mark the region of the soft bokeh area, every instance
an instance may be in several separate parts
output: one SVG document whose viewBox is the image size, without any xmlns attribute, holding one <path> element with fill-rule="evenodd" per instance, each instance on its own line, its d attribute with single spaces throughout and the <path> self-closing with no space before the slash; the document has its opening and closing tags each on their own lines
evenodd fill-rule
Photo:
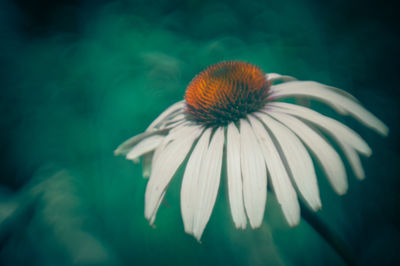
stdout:
<svg viewBox="0 0 400 266">
<path fill-rule="evenodd" d="M 316 214 L 350 244 L 359 265 L 394 265 L 400 262 L 400 206 L 399 83 L 399 28 L 395 26 L 398 16 L 389 1 L 383 6 L 381 1 L 278 1 L 185 1 L 73 0 L 53 1 L 2 0 L 0 4 L 0 119 L 1 123 L 0 232 L 0 265 L 334 265 L 342 265 L 343 261 L 327 243 L 303 220 L 298 227 L 288 228 L 272 192 L 268 196 L 264 225 L 258 230 L 236 230 L 230 215 L 226 182 L 223 177 L 214 211 L 200 243 L 184 232 L 180 211 L 179 197 L 182 169 L 173 180 L 152 228 L 144 218 L 144 193 L 147 180 L 141 177 L 141 167 L 113 154 L 114 149 L 124 140 L 143 131 L 154 118 L 171 104 L 182 99 L 186 86 L 196 74 L 209 65 L 224 60 L 244 60 L 258 65 L 265 71 L 291 75 L 304 80 L 314 80 L 341 88 L 351 93 L 391 128 L 389 138 L 383 138 L 349 118 L 340 118 L 361 134 L 375 152 L 372 157 L 363 159 L 367 179 L 359 183 L 349 170 L 349 192 L 341 197 L 334 193 L 322 172 L 318 170 L 323 209 Z M 338 117 L 323 106 L 314 106 L 334 116 Z"/>
</svg>

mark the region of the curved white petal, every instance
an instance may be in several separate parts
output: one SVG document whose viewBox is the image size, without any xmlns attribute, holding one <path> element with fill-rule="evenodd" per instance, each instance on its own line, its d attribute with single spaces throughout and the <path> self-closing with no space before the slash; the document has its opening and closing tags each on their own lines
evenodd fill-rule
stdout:
<svg viewBox="0 0 400 266">
<path fill-rule="evenodd" d="M 255 113 L 271 132 L 277 141 L 280 147 L 294 181 L 307 203 L 315 210 L 321 207 L 318 188 L 315 174 L 311 159 L 304 147 L 294 134 L 284 126 L 267 115 L 262 113 Z M 267 154 L 267 166 L 269 170 L 272 183 L 278 201 L 281 205 L 284 214 L 290 226 L 294 226 L 298 224 L 300 219 L 300 209 L 296 193 L 284 167 L 283 160 L 275 146 L 275 144 L 267 132 L 264 136 L 265 147 Z M 267 130 L 264 127 L 259 129 L 260 132 Z M 255 118 L 253 122 L 256 125 L 257 120 Z"/>
<path fill-rule="evenodd" d="M 296 225 L 299 221 L 299 216 L 300 212 L 299 205 L 295 190 L 292 185 L 287 171 L 286 171 L 284 163 L 271 137 L 264 126 L 260 121 L 252 116 L 249 117 L 251 123 L 254 128 L 263 151 L 274 190 L 279 203 L 280 203 L 285 216 L 290 225 Z M 313 167 L 306 163 L 305 165 L 310 167 L 296 168 L 296 177 L 295 181 L 298 185 L 300 192 L 314 211 L 321 207 L 321 205 L 318 188 Z M 300 156 L 299 152 L 294 149 L 296 154 L 286 154 L 285 151 L 288 151 L 288 147 L 294 146 L 295 149 L 298 141 L 293 142 L 289 138 L 283 150 L 285 158 L 288 162 L 289 166 L 296 167 L 295 163 L 296 155 Z M 303 169 L 307 170 L 301 172 Z"/>
<path fill-rule="evenodd" d="M 114 152 L 115 155 L 125 155 L 133 148 L 141 142 L 146 139 L 156 135 L 164 136 L 168 133 L 168 129 L 162 129 L 158 130 L 153 130 L 144 132 L 138 135 L 132 137 L 120 144 Z"/>
<path fill-rule="evenodd" d="M 184 160 L 187 154 L 191 148 L 194 142 L 202 132 L 202 128 L 197 126 L 182 125 L 170 131 L 170 134 L 164 139 L 163 143 L 159 146 L 155 152 L 151 171 L 152 173 L 146 188 L 145 199 L 145 216 L 150 222 L 151 225 L 156 217 L 156 213 L 160 204 L 166 189 L 170 181 L 178 168 Z"/>
<path fill-rule="evenodd" d="M 219 127 L 215 132 L 210 143 L 206 156 L 203 161 L 200 176 L 198 180 L 196 197 L 197 201 L 197 205 L 195 211 L 195 216 L 193 222 L 193 234 L 199 241 L 211 215 L 216 199 L 219 188 L 223 153 L 224 139 L 224 131 L 223 127 Z"/>
<path fill-rule="evenodd" d="M 192 152 L 188 161 L 184 174 L 182 182 L 181 191 L 181 211 L 185 230 L 188 234 L 193 232 L 193 222 L 195 214 L 197 202 L 196 194 L 198 190 L 198 185 L 202 164 L 206 156 L 209 144 L 212 129 L 208 127 L 202 134 L 200 138 Z"/>
<path fill-rule="evenodd" d="M 176 116 L 172 117 L 166 121 L 164 121 L 163 125 L 160 126 L 160 129 L 165 128 L 170 128 L 175 127 L 179 124 L 185 121 L 185 115 L 182 113 L 178 113 L 180 114 L 176 114 Z"/>
<path fill-rule="evenodd" d="M 151 172 L 151 167 L 152 159 L 154 152 L 150 152 L 142 156 L 142 174 L 144 178 L 148 178 L 150 176 Z"/>
<path fill-rule="evenodd" d="M 335 140 L 341 148 L 349 163 L 355 175 L 359 179 L 365 179 L 365 174 L 358 154 L 355 150 L 367 156 L 370 156 L 372 152 L 367 143 L 355 132 L 338 121 L 322 115 L 310 109 L 304 107 L 286 103 L 274 102 L 276 103 L 271 103 L 270 107 L 277 111 L 296 116 L 314 124 L 321 128 Z"/>
<path fill-rule="evenodd" d="M 290 129 L 306 144 L 316 157 L 322 166 L 332 186 L 337 193 L 341 195 L 347 192 L 348 187 L 347 178 L 344 165 L 338 153 L 317 133 L 300 120 L 292 116 L 286 114 L 270 111 L 268 113 Z"/>
<path fill-rule="evenodd" d="M 278 74 L 279 73 L 267 73 L 266 76 L 268 81 L 274 82 L 276 81 L 280 81 L 284 82 L 293 81 L 297 80 L 297 79 L 291 76 Z"/>
<path fill-rule="evenodd" d="M 342 93 L 338 93 L 339 89 L 330 87 L 316 82 L 308 81 L 294 81 L 292 82 L 284 83 L 273 86 L 271 86 L 271 93 L 270 98 L 274 99 L 289 96 L 306 96 L 315 98 L 325 102 L 333 107 L 342 111 L 346 111 L 365 125 L 376 131 L 382 135 L 386 136 L 389 130 L 387 126 L 370 112 L 363 107 L 356 101 Z"/>
<path fill-rule="evenodd" d="M 273 110 L 296 116 L 314 124 L 324 130 L 328 134 L 338 143 L 347 159 L 355 175 L 359 179 L 364 179 L 365 175 L 358 153 L 355 150 L 369 157 L 372 153 L 371 149 L 365 141 L 354 131 L 343 124 L 329 117 L 325 116 L 305 107 L 292 104 L 277 102 L 275 102 L 268 105 Z"/>
<path fill-rule="evenodd" d="M 145 146 L 150 145 L 155 145 L 156 139 L 160 138 L 157 136 L 165 136 L 168 132 L 172 126 L 176 127 L 184 121 L 184 115 L 178 111 L 183 110 L 184 106 L 184 100 L 176 103 L 171 106 L 155 119 L 146 130 L 146 131 L 138 135 L 132 137 L 120 144 L 114 152 L 115 155 L 127 155 L 133 149 L 136 151 L 132 152 L 128 159 L 135 160 L 133 161 L 138 162 L 137 156 L 134 154 L 141 150 L 146 150 Z M 171 118 L 169 120 L 165 121 L 167 118 Z M 163 125 L 164 122 L 167 125 Z M 134 147 L 138 145 L 140 147 Z"/>
<path fill-rule="evenodd" d="M 160 135 L 154 135 L 145 139 L 140 142 L 130 150 L 126 156 L 127 159 L 134 160 L 146 153 L 152 151 L 158 147 L 161 143 L 165 137 Z"/>
<path fill-rule="evenodd" d="M 372 153 L 371 149 L 365 141 L 354 131 L 348 127 L 341 123 L 329 117 L 323 115 L 315 111 L 305 107 L 293 104 L 286 103 L 280 102 L 272 102 L 267 105 L 266 112 L 268 112 L 268 108 L 273 108 L 274 110 L 278 110 L 285 113 L 299 117 L 305 120 L 315 124 L 319 127 L 323 129 L 330 135 L 339 142 L 344 142 L 351 146 L 359 152 L 367 156 L 368 156 Z"/>
<path fill-rule="evenodd" d="M 339 142 L 339 144 L 341 147 L 356 177 L 361 180 L 365 178 L 365 173 L 362 166 L 358 153 L 349 145 L 345 143 L 341 142 Z"/>
<path fill-rule="evenodd" d="M 262 222 L 264 214 L 266 201 L 267 176 L 265 163 L 258 142 L 250 125 L 246 120 L 242 119 L 240 122 L 240 140 L 241 144 L 240 149 L 240 159 L 243 181 L 243 191 L 245 207 L 251 227 L 255 228 L 260 226 Z"/>
<path fill-rule="evenodd" d="M 174 141 L 180 138 L 181 136 L 177 133 L 180 131 L 184 128 L 191 128 L 195 127 L 194 125 L 187 121 L 183 123 L 178 125 L 175 127 L 169 130 L 168 135 L 166 135 L 163 141 L 157 149 L 155 150 L 153 158 L 153 161 L 157 161 L 157 159 L 163 150 L 169 143 Z"/>
<path fill-rule="evenodd" d="M 175 103 L 169 107 L 163 112 L 150 124 L 146 130 L 147 131 L 153 130 L 155 128 L 161 124 L 166 118 L 175 112 L 179 111 L 179 110 L 184 108 L 185 101 L 183 100 L 176 103 Z"/>
<path fill-rule="evenodd" d="M 226 145 L 227 152 L 226 156 L 227 160 L 227 172 L 228 186 L 229 198 L 233 220 L 235 224 L 236 228 L 244 229 L 246 226 L 246 216 L 243 198 L 243 190 L 242 177 L 240 163 L 240 134 L 234 123 L 229 123 L 227 130 L 227 147 Z"/>
</svg>

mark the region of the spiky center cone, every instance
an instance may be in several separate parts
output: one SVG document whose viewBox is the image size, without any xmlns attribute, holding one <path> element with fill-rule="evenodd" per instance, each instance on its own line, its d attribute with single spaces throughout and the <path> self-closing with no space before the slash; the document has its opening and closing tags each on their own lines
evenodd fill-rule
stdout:
<svg viewBox="0 0 400 266">
<path fill-rule="evenodd" d="M 196 76 L 191 82 L 187 88 L 185 98 L 187 104 L 185 112 L 189 119 L 210 126 L 220 126 L 225 125 L 232 121 L 236 121 L 247 116 L 248 114 L 261 109 L 265 104 L 268 96 L 269 86 L 266 76 L 260 68 L 251 64 L 239 61 L 230 61 L 216 64 L 209 67 Z"/>
</svg>

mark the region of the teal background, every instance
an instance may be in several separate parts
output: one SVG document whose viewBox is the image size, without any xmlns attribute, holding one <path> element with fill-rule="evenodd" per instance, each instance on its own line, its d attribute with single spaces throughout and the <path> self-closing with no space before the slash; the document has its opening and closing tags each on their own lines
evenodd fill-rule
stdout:
<svg viewBox="0 0 400 266">
<path fill-rule="evenodd" d="M 362 135 L 374 150 L 373 157 L 363 160 L 367 178 L 359 183 L 349 171 L 349 192 L 341 197 L 335 194 L 318 168 L 323 209 L 317 215 L 350 244 L 359 265 L 394 265 L 400 263 L 399 224 L 399 108 L 398 104 L 399 64 L 399 29 L 396 24 L 397 14 L 391 2 L 371 1 L 261 1 L 106 1 L 49 1 L 5 0 L 0 2 L 0 73 L 1 77 L 0 118 L 1 123 L 0 248 L 0 265 L 342 265 L 342 261 L 326 242 L 303 220 L 298 227 L 288 228 L 272 194 L 268 195 L 265 223 L 259 230 L 236 230 L 231 220 L 224 177 L 214 211 L 200 243 L 184 232 L 179 205 L 180 173 L 174 178 L 158 214 L 155 228 L 149 226 L 144 217 L 144 193 L 147 180 L 141 178 L 141 167 L 121 157 L 113 157 L 113 150 L 124 140 L 143 131 L 154 118 L 171 104 L 182 99 L 186 86 L 195 75 L 209 65 L 224 60 L 244 60 L 258 65 L 265 71 L 292 75 L 304 80 L 313 80 L 342 88 L 356 96 L 366 107 L 388 124 L 391 130 L 389 137 L 383 138 L 349 118 L 339 118 Z"/>
</svg>

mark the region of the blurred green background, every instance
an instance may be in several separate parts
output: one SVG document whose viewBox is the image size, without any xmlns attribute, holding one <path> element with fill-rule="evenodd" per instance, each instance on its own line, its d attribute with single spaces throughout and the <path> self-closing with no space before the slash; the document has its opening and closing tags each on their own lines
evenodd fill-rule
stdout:
<svg viewBox="0 0 400 266">
<path fill-rule="evenodd" d="M 342 261 L 326 242 L 304 221 L 296 228 L 288 228 L 271 192 L 268 197 L 265 222 L 259 230 L 236 230 L 231 219 L 226 190 L 226 181 L 222 181 L 215 209 L 200 244 L 192 237 L 184 233 L 179 204 L 180 174 L 174 179 L 158 214 L 155 228 L 149 226 L 144 217 L 144 193 L 147 180 L 141 178 L 141 167 L 112 154 L 116 146 L 129 137 L 142 132 L 153 119 L 169 105 L 182 99 L 186 86 L 195 75 L 209 65 L 224 60 L 244 60 L 259 65 L 265 72 L 277 72 L 332 85 L 350 91 L 370 110 L 389 125 L 392 133 L 385 139 L 349 119 L 342 118 L 362 135 L 372 147 L 375 155 L 362 161 L 368 178 L 359 183 L 349 171 L 350 188 L 346 196 L 340 197 L 334 194 L 321 172 L 319 178 L 323 208 L 317 215 L 350 244 L 359 265 L 400 265 L 399 167 L 400 163 L 399 126 L 399 30 L 396 11 L 390 2 L 374 1 L 268 1 L 192 1 L 164 0 L 152 1 L 2 0 L 0 6 L 0 87 L 1 155 L 0 200 L 0 265 L 304 265 L 341 265 Z"/>
</svg>

